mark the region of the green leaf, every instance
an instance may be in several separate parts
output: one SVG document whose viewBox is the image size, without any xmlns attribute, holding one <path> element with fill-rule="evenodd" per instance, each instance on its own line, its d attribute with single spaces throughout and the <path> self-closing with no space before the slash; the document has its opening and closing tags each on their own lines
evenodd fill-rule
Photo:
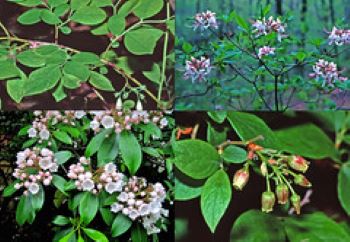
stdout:
<svg viewBox="0 0 350 242">
<path fill-rule="evenodd" d="M 91 6 L 92 5 L 99 7 L 102 7 L 113 6 L 113 1 L 111 0 L 92 0 Z"/>
<path fill-rule="evenodd" d="M 35 8 L 27 11 L 20 15 L 17 20 L 18 20 L 18 22 L 24 25 L 28 25 L 35 24 L 41 21 L 41 16 L 42 10 L 40 9 L 35 9 Z"/>
<path fill-rule="evenodd" d="M 232 163 L 242 163 L 246 161 L 247 159 L 247 151 L 239 147 L 232 145 L 228 145 L 224 150 L 223 154 L 221 155 L 223 159 L 227 162 Z"/>
<path fill-rule="evenodd" d="M 0 60 L 0 67 L 1 65 L 0 74 L 0 80 L 8 79 L 9 78 L 17 77 L 21 74 L 16 66 L 14 61 L 10 60 Z"/>
<path fill-rule="evenodd" d="M 223 132 L 219 132 L 214 129 L 211 125 L 212 124 L 208 123 L 207 130 L 207 140 L 211 145 L 216 146 L 221 144 L 225 141 L 227 140 L 227 132 L 226 128 Z"/>
<path fill-rule="evenodd" d="M 110 208 L 100 208 L 99 210 L 102 217 L 105 223 L 109 226 L 111 226 L 111 225 L 114 220 L 114 213 L 111 212 Z"/>
<path fill-rule="evenodd" d="M 46 23 L 50 25 L 55 25 L 61 23 L 61 21 L 54 13 L 47 9 L 43 9 L 41 15 L 41 19 Z"/>
<path fill-rule="evenodd" d="M 67 97 L 67 95 L 64 90 L 64 86 L 62 82 L 61 82 L 54 92 L 53 94 L 52 94 L 55 99 L 56 102 L 60 102 Z"/>
<path fill-rule="evenodd" d="M 203 187 L 201 195 L 201 211 L 207 224 L 209 227 L 212 233 L 214 233 L 218 224 L 226 211 L 231 200 L 232 191 L 230 181 L 228 176 L 225 171 L 219 170 L 207 180 Z"/>
<path fill-rule="evenodd" d="M 164 5 L 164 1 L 162 0 L 142 0 L 134 9 L 133 11 L 135 15 L 139 17 L 140 19 L 144 19 L 149 18 L 155 15 L 161 11 Z"/>
<path fill-rule="evenodd" d="M 116 237 L 121 235 L 128 231 L 132 225 L 132 222 L 128 217 L 121 213 L 119 213 L 115 218 L 112 225 L 111 229 L 112 237 Z"/>
<path fill-rule="evenodd" d="M 110 80 L 104 76 L 96 72 L 92 71 L 91 72 L 90 81 L 89 79 L 90 84 L 98 89 L 105 91 L 115 91 L 115 90 Z"/>
<path fill-rule="evenodd" d="M 224 122 L 227 116 L 227 112 L 225 111 L 216 111 L 214 112 L 208 112 L 208 116 L 214 121 L 215 121 L 215 122 L 220 124 Z"/>
<path fill-rule="evenodd" d="M 35 51 L 33 49 L 29 49 L 18 54 L 17 57 L 17 61 L 21 63 L 23 65 L 30 67 L 40 67 L 44 66 L 46 62 L 44 58 Z"/>
<path fill-rule="evenodd" d="M 42 68 L 36 70 L 31 73 L 28 80 L 24 83 L 24 90 L 25 96 L 30 96 L 42 93 L 47 91 L 55 87 L 59 80 L 61 76 L 61 72 L 59 66 L 53 65 L 54 66 L 49 66 Z"/>
<path fill-rule="evenodd" d="M 67 196 L 68 194 L 66 192 L 65 186 L 67 182 L 64 178 L 58 175 L 53 175 L 52 182 L 53 185 L 65 195 Z"/>
<path fill-rule="evenodd" d="M 31 196 L 23 196 L 25 195 L 21 196 L 20 200 L 17 206 L 16 213 L 16 220 L 19 225 L 23 225 L 27 220 L 29 222 L 34 219 L 34 211 L 32 207 Z"/>
<path fill-rule="evenodd" d="M 137 6 L 141 4 L 141 1 L 137 0 L 129 0 L 127 1 L 122 5 L 118 11 L 118 13 L 120 16 L 124 16 L 125 17 L 131 13 Z"/>
<path fill-rule="evenodd" d="M 60 226 L 69 224 L 70 222 L 69 218 L 66 217 L 61 215 L 57 215 L 52 222 L 53 224 L 58 225 Z"/>
<path fill-rule="evenodd" d="M 89 52 L 81 52 L 72 56 L 72 61 L 77 62 L 83 64 L 88 64 L 97 65 L 101 63 L 100 59 L 96 54 Z"/>
<path fill-rule="evenodd" d="M 350 216 L 350 195 L 349 191 L 350 185 L 350 162 L 343 164 L 338 175 L 338 197 L 341 204 L 344 209 L 349 216 Z"/>
<path fill-rule="evenodd" d="M 17 183 L 19 182 L 14 182 L 12 183 L 5 188 L 2 194 L 4 198 L 5 197 L 8 197 L 13 195 L 13 194 L 18 190 L 14 188 L 16 187 L 14 187 L 16 183 Z"/>
<path fill-rule="evenodd" d="M 70 2 L 71 8 L 72 10 L 76 10 L 82 7 L 86 7 L 90 1 L 91 0 L 71 0 Z"/>
<path fill-rule="evenodd" d="M 133 54 L 138 55 L 144 55 L 153 54 L 157 43 L 160 38 L 163 34 L 163 31 L 154 28 L 150 26 L 144 26 L 137 29 L 133 30 L 132 30 L 125 34 L 125 38 L 124 42 L 127 49 L 129 51 Z"/>
<path fill-rule="evenodd" d="M 82 82 L 86 81 L 89 77 L 90 76 L 90 72 L 89 68 L 85 65 L 76 61 L 70 61 L 65 64 L 63 69 L 63 73 L 69 75 L 76 77 L 78 79 Z"/>
<path fill-rule="evenodd" d="M 119 152 L 118 147 L 119 149 L 119 141 L 118 137 L 114 131 L 111 135 L 110 135 L 105 139 L 104 140 L 98 151 L 97 155 L 97 159 L 99 163 L 99 166 L 103 165 L 109 162 L 114 161 L 117 156 L 118 152 Z"/>
<path fill-rule="evenodd" d="M 86 150 L 85 151 L 85 155 L 86 157 L 90 157 L 97 152 L 100 148 L 103 142 L 106 138 L 112 131 L 111 129 L 104 129 L 93 138 L 91 140 L 87 146 Z"/>
<path fill-rule="evenodd" d="M 247 30 L 249 30 L 249 26 L 247 22 L 248 21 L 246 21 L 240 16 L 236 14 L 235 15 L 235 19 L 238 25 L 244 29 Z"/>
<path fill-rule="evenodd" d="M 25 81 L 21 79 L 16 79 L 12 80 L 8 80 L 6 84 L 7 92 L 12 99 L 17 103 L 20 103 L 22 100 L 24 96 L 23 86 Z"/>
<path fill-rule="evenodd" d="M 154 63 L 152 66 L 152 69 L 149 71 L 143 71 L 143 75 L 153 82 L 159 84 L 161 79 L 161 69 L 159 65 L 159 64 Z"/>
<path fill-rule="evenodd" d="M 109 242 L 109 241 L 105 235 L 99 231 L 93 229 L 87 228 L 82 228 L 84 232 L 85 232 L 87 236 L 97 242 Z"/>
<path fill-rule="evenodd" d="M 75 230 L 72 230 L 72 231 L 68 233 L 63 237 L 58 241 L 60 242 L 68 242 L 75 241 L 76 239 L 75 234 Z"/>
<path fill-rule="evenodd" d="M 276 131 L 275 133 L 277 137 L 281 140 L 281 145 L 284 150 L 289 152 L 295 154 L 309 158 L 316 159 L 320 159 L 328 157 L 337 158 L 337 153 L 334 144 L 328 136 L 318 127 L 313 124 L 304 124 Z"/>
<path fill-rule="evenodd" d="M 53 134 L 54 137 L 58 140 L 66 144 L 72 144 L 73 142 L 71 138 L 66 132 L 60 131 L 54 131 Z"/>
<path fill-rule="evenodd" d="M 71 18 L 74 21 L 81 24 L 88 25 L 96 25 L 102 23 L 106 18 L 106 12 L 100 8 L 91 6 L 84 6 L 82 7 L 81 7 L 75 12 Z"/>
<path fill-rule="evenodd" d="M 235 222 L 231 231 L 230 241 L 233 242 L 259 241 L 274 242 L 286 241 L 282 222 L 274 216 L 255 210 L 251 210 L 242 214 Z"/>
<path fill-rule="evenodd" d="M 289 242 L 311 241 L 340 241 L 350 241 L 350 236 L 341 225 L 337 224 L 336 222 L 329 218 L 324 214 L 320 212 L 315 213 L 311 214 L 300 217 L 289 217 L 285 218 L 285 229 Z M 271 225 L 271 223 L 268 224 Z"/>
<path fill-rule="evenodd" d="M 219 169 L 219 156 L 216 149 L 208 143 L 200 140 L 184 140 L 175 142 L 173 146 L 173 151 L 175 155 L 175 164 L 178 169 L 185 174 L 195 179 L 204 179 L 210 176 Z"/>
<path fill-rule="evenodd" d="M 95 217 L 98 210 L 99 204 L 99 200 L 97 196 L 92 194 L 89 192 L 85 192 L 80 202 L 79 209 L 80 217 L 82 222 L 86 225 L 90 223 L 94 218 Z"/>
<path fill-rule="evenodd" d="M 138 224 L 135 228 L 133 228 L 131 232 L 131 236 L 132 242 L 148 242 L 147 235 L 145 229 Z"/>
<path fill-rule="evenodd" d="M 49 0 L 47 1 L 49 5 L 50 6 L 54 8 L 59 6 L 60 5 L 64 4 L 68 2 L 68 0 Z"/>
<path fill-rule="evenodd" d="M 134 175 L 140 167 L 141 166 L 142 158 L 141 146 L 140 145 L 134 134 L 128 131 L 122 131 L 120 135 L 120 142 L 119 146 L 122 158 L 130 173 L 130 174 Z"/>
<path fill-rule="evenodd" d="M 189 186 L 186 184 L 175 178 L 175 200 L 181 201 L 185 201 L 193 199 L 199 197 L 201 193 L 202 189 L 202 187 L 195 187 Z"/>
<path fill-rule="evenodd" d="M 31 194 L 32 208 L 36 211 L 40 210 L 43 206 L 45 198 L 45 195 L 44 190 L 42 186 L 40 186 L 40 188 L 37 194 Z"/>
<path fill-rule="evenodd" d="M 252 139 L 259 137 L 257 136 L 263 136 L 263 140 L 258 141 L 254 142 L 261 145 L 265 148 L 272 148 L 280 151 L 280 142 L 273 131 L 269 128 L 263 120 L 253 114 L 238 112 L 229 112 L 228 115 L 228 119 L 232 127 L 236 132 L 239 137 L 244 141 L 248 141 Z"/>
<path fill-rule="evenodd" d="M 118 36 L 120 35 L 124 32 L 125 28 L 126 22 L 124 17 L 119 15 L 114 15 L 110 17 L 108 21 L 108 27 L 112 34 L 116 35 L 114 36 Z"/>
</svg>

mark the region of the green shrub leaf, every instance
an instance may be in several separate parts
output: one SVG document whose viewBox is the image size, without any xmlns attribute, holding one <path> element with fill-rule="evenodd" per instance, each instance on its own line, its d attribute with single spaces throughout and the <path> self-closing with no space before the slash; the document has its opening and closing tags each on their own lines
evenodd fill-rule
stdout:
<svg viewBox="0 0 350 242">
<path fill-rule="evenodd" d="M 132 221 L 122 213 L 119 213 L 115 218 L 112 225 L 111 229 L 112 237 L 116 237 L 121 235 L 128 231 L 132 225 Z"/>
<path fill-rule="evenodd" d="M 120 135 L 120 150 L 123 160 L 123 161 L 127 167 L 130 173 L 130 174 L 134 175 L 137 171 L 141 165 L 142 160 L 142 156 L 141 147 L 138 141 L 133 133 L 127 131 L 123 131 Z"/>
</svg>

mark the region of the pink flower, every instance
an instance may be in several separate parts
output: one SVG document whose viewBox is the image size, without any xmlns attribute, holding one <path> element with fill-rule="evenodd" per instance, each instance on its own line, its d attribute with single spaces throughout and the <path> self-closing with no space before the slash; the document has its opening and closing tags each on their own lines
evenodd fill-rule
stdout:
<svg viewBox="0 0 350 242">
<path fill-rule="evenodd" d="M 341 71 L 339 71 L 337 65 L 333 62 L 329 62 L 322 59 L 320 59 L 313 67 L 313 73 L 309 74 L 309 77 L 314 78 L 319 81 L 322 81 L 322 86 L 327 86 L 325 85 L 333 86 L 336 81 L 345 81 L 349 78 L 341 76 Z"/>
<path fill-rule="evenodd" d="M 215 13 L 208 10 L 206 12 L 198 13 L 196 14 L 194 18 L 193 29 L 195 30 L 199 29 L 202 31 L 204 31 L 210 28 L 217 29 L 218 27 L 216 16 L 216 13 Z"/>
<path fill-rule="evenodd" d="M 200 82 L 205 79 L 205 77 L 209 75 L 212 68 L 210 63 L 210 59 L 202 56 L 200 59 L 195 59 L 197 58 L 192 57 L 190 61 L 186 61 L 186 65 L 185 69 L 184 78 L 187 79 L 191 78 L 193 83 L 196 81 Z"/>
<path fill-rule="evenodd" d="M 261 58 L 264 56 L 270 55 L 274 55 L 275 53 L 275 48 L 272 48 L 268 46 L 263 46 L 265 47 L 260 48 L 258 52 L 258 57 Z"/>
<path fill-rule="evenodd" d="M 334 26 L 331 33 L 330 34 L 328 38 L 329 42 L 329 45 L 333 45 L 334 44 L 338 46 L 341 46 L 345 44 L 350 44 L 350 30 L 342 29 L 338 29 Z"/>
<path fill-rule="evenodd" d="M 278 18 L 275 20 L 272 15 L 267 20 L 264 18 L 260 20 L 256 20 L 252 25 L 254 29 L 253 32 L 254 32 L 256 37 L 262 36 L 263 35 L 267 35 L 273 32 L 277 33 L 278 35 L 278 41 L 281 41 L 283 37 L 284 38 L 288 36 L 285 34 L 286 24 L 283 24 L 279 18 Z"/>
</svg>

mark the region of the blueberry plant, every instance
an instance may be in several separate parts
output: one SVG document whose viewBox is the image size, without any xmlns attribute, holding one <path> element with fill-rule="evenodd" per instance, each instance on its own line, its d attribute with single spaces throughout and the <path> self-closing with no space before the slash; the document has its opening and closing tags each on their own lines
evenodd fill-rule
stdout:
<svg viewBox="0 0 350 242">
<path fill-rule="evenodd" d="M 206 128 L 206 140 L 196 138 L 198 127 L 192 130 L 192 138 L 181 139 L 173 143 L 174 163 L 176 168 L 175 183 L 175 200 L 180 201 L 199 200 L 201 213 L 212 234 L 216 233 L 218 226 L 228 209 L 229 205 L 240 207 L 235 202 L 235 194 L 243 193 L 251 180 L 261 177 L 260 182 L 264 183 L 265 188 L 261 194 L 261 211 L 252 209 L 241 214 L 234 223 L 231 234 L 231 241 L 349 241 L 350 235 L 345 226 L 337 223 L 321 212 L 308 209 L 306 205 L 312 200 L 312 182 L 308 180 L 309 170 L 315 169 L 314 161 L 325 160 L 330 160 L 332 165 L 338 171 L 338 187 L 333 189 L 338 192 L 338 199 L 345 214 L 350 215 L 350 197 L 348 191 L 348 187 L 350 183 L 349 149 L 350 121 L 350 113 L 343 112 L 333 113 L 320 113 L 317 119 L 326 124 L 326 130 L 335 133 L 334 141 L 317 125 L 310 123 L 306 123 L 275 130 L 271 129 L 265 121 L 254 114 L 235 112 L 208 112 L 209 118 Z M 180 138 L 183 134 L 180 128 Z M 259 188 L 251 191 L 256 192 Z"/>
<path fill-rule="evenodd" d="M 223 109 L 227 106 L 234 110 L 268 110 L 283 111 L 291 108 L 324 109 L 331 109 L 340 108 L 347 105 L 346 101 L 350 85 L 345 64 L 340 57 L 349 53 L 350 31 L 345 23 L 339 20 L 332 29 L 324 30 L 324 33 L 319 33 L 320 37 L 315 38 L 289 31 L 289 26 L 295 25 L 293 16 L 289 13 L 281 17 L 270 15 L 271 5 L 261 8 L 260 16 L 255 16 L 249 21 L 234 11 L 226 15 L 217 16 L 215 12 L 207 11 L 197 14 L 191 21 L 191 27 L 197 34 L 195 43 L 189 42 L 184 38 L 178 38 L 176 50 L 178 58 L 177 75 L 179 95 L 177 97 L 177 106 L 182 109 L 193 106 L 196 98 L 208 96 L 207 105 L 211 109 Z M 188 80 L 185 88 L 181 87 Z"/>
<path fill-rule="evenodd" d="M 168 74 L 174 60 L 171 49 L 170 41 L 174 32 L 174 22 L 170 3 L 165 0 L 130 0 L 126 1 L 116 0 L 9 0 L 7 1 L 27 8 L 17 19 L 18 23 L 25 26 L 35 25 L 39 23 L 44 23 L 53 28 L 51 41 L 45 41 L 22 38 L 12 33 L 7 26 L 1 23 L 0 50 L 0 79 L 5 80 L 8 94 L 15 102 L 19 103 L 26 97 L 51 92 L 56 102 L 60 102 L 67 97 L 67 90 L 73 90 L 78 88 L 84 83 L 88 83 L 100 99 L 104 102 L 104 92 L 114 93 L 117 101 L 117 105 L 136 106 L 141 110 L 147 97 L 159 107 L 164 108 L 169 106 L 171 91 L 169 87 L 171 78 Z M 76 30 L 78 25 L 98 38 L 105 36 L 108 42 L 103 53 L 96 53 L 84 51 L 66 46 L 60 43 L 61 36 L 69 36 Z M 130 64 L 131 60 L 130 56 L 147 57 L 160 53 L 161 61 L 155 62 L 141 71 L 145 83 L 138 80 L 139 76 L 135 77 L 137 71 L 134 66 Z M 125 48 L 127 53 L 121 54 L 116 50 Z M 165 18 L 159 17 L 161 12 L 165 12 Z M 117 73 L 117 78 L 111 74 Z M 80 44 L 84 45 L 84 39 Z"/>
<path fill-rule="evenodd" d="M 53 241 L 63 242 L 68 241 L 127 241 L 131 240 L 135 242 L 148 241 L 157 241 L 161 238 L 171 238 L 171 231 L 167 231 L 168 226 L 171 226 L 172 220 L 170 216 L 173 190 L 171 164 L 168 160 L 172 153 L 170 143 L 174 121 L 169 115 L 161 112 L 117 111 L 92 111 L 88 113 L 81 111 L 67 111 L 63 112 L 53 111 L 35 111 L 32 123 L 22 128 L 18 135 L 27 138 L 22 148 L 17 154 L 16 166 L 12 174 L 14 181 L 1 192 L 4 197 L 17 196 L 18 200 L 16 212 L 16 220 L 19 225 L 27 223 L 32 224 L 46 203 L 63 213 L 52 214 L 52 222 L 55 226 L 55 234 Z M 55 196 L 46 196 L 51 193 Z M 168 237 L 163 236 L 168 233 Z"/>
</svg>

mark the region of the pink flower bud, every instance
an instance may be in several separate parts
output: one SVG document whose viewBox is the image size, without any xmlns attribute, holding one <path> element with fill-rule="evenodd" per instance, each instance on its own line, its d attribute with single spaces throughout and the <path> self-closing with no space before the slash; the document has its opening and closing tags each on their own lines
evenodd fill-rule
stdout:
<svg viewBox="0 0 350 242">
<path fill-rule="evenodd" d="M 289 158 L 289 166 L 293 169 L 304 173 L 308 170 L 309 164 L 310 163 L 303 158 L 304 157 L 298 156 L 292 156 L 290 160 Z"/>
<path fill-rule="evenodd" d="M 300 186 L 305 187 L 311 187 L 312 185 L 310 181 L 304 176 L 300 174 L 299 173 L 296 177 L 295 175 L 294 182 L 294 183 Z"/>
<path fill-rule="evenodd" d="M 235 173 L 235 174 L 233 178 L 233 187 L 237 190 L 241 191 L 245 186 L 247 183 L 249 179 L 249 173 L 248 169 L 244 168 L 243 168 L 239 170 Z"/>
<path fill-rule="evenodd" d="M 287 185 L 285 184 L 280 184 L 276 187 L 276 191 L 277 199 L 279 204 L 286 204 L 288 202 L 289 196 L 289 190 Z"/>
<path fill-rule="evenodd" d="M 261 206 L 262 211 L 268 213 L 272 211 L 275 203 L 275 194 L 273 192 L 269 191 L 265 191 L 262 195 L 261 203 L 262 207 Z"/>
<path fill-rule="evenodd" d="M 290 199 L 295 210 L 298 215 L 300 214 L 301 206 L 301 199 L 299 195 L 295 194 L 294 193 L 291 197 L 291 199 Z"/>
</svg>

